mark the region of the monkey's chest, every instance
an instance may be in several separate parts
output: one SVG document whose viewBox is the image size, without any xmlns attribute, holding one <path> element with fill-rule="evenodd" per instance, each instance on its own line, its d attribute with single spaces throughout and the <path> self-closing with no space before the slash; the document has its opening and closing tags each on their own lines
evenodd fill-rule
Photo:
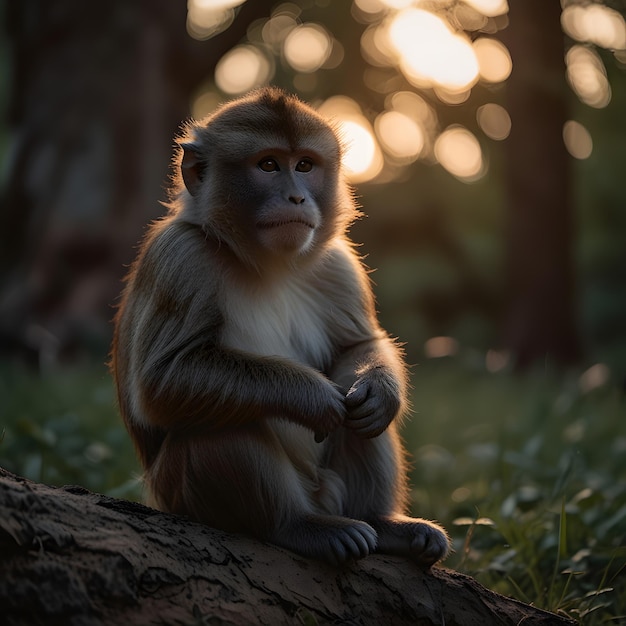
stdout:
<svg viewBox="0 0 626 626">
<path fill-rule="evenodd" d="M 261 295 L 257 295 L 235 290 L 228 294 L 225 309 L 225 323 L 222 335 L 222 342 L 224 346 L 241 350 L 263 356 L 278 356 L 293 359 L 321 370 L 326 369 L 330 364 L 333 347 L 331 338 L 328 331 L 329 312 L 325 298 L 306 287 L 292 284 Z"/>
</svg>

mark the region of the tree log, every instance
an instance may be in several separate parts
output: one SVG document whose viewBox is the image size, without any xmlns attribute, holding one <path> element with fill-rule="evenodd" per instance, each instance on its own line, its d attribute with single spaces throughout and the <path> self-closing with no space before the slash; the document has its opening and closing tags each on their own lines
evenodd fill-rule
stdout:
<svg viewBox="0 0 626 626">
<path fill-rule="evenodd" d="M 560 625 L 574 622 L 490 592 L 468 576 L 438 567 L 426 572 L 405 559 L 375 554 L 340 570 L 249 538 L 230 534 L 137 504 L 92 493 L 80 487 L 51 487 L 31 482 L 0 469 L 0 623 L 9 625 L 62 624 L 66 626 L 101 624 L 190 624 L 312 624 L 474 625 L 507 624 Z"/>
</svg>

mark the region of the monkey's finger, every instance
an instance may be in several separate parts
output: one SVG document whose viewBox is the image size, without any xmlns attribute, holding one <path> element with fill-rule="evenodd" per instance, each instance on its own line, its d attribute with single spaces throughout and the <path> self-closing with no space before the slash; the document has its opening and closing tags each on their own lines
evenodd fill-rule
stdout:
<svg viewBox="0 0 626 626">
<path fill-rule="evenodd" d="M 346 413 L 346 409 L 345 398 L 338 390 L 333 388 L 334 395 L 332 397 L 325 410 L 325 419 L 331 422 L 331 429 L 337 427 L 345 419 Z"/>
<path fill-rule="evenodd" d="M 349 414 L 347 419 L 345 420 L 344 425 L 350 429 L 357 429 L 367 428 L 372 422 L 379 421 L 378 415 L 378 411 L 373 411 L 363 414 Z"/>
<path fill-rule="evenodd" d="M 424 524 L 424 528 L 420 532 L 416 534 L 411 543 L 411 550 L 417 561 L 423 565 L 429 566 L 444 558 L 448 554 L 449 548 L 449 543 L 445 534 L 436 528 L 432 528 Z"/>
<path fill-rule="evenodd" d="M 344 425 L 361 438 L 372 438 L 381 434 L 387 427 L 389 423 L 389 420 L 384 419 L 380 414 L 376 413 L 357 419 L 347 419 Z"/>
<path fill-rule="evenodd" d="M 364 554 L 357 543 L 352 536 L 346 533 L 342 538 L 342 553 L 344 556 L 344 561 L 361 558 L 369 553 L 366 548 Z"/>
<path fill-rule="evenodd" d="M 358 526 L 348 526 L 338 530 L 337 536 L 333 537 L 330 543 L 330 547 L 333 553 L 333 560 L 339 563 L 344 563 L 350 560 L 354 560 L 362 558 L 375 551 L 377 542 L 377 536 L 376 531 L 367 524 L 359 521 Z"/>
<path fill-rule="evenodd" d="M 372 394 L 363 402 L 352 407 L 348 407 L 348 412 L 347 419 L 359 419 L 366 418 L 372 414 L 384 412 L 383 410 L 385 405 L 381 398 L 375 395 Z"/>
<path fill-rule="evenodd" d="M 362 557 L 374 552 L 376 550 L 378 537 L 376 531 L 372 527 L 368 528 L 364 528 L 360 530 L 354 529 L 349 529 L 350 535 L 357 546 L 358 550 L 358 555 Z"/>
<path fill-rule="evenodd" d="M 344 564 L 348 559 L 348 553 L 346 547 L 344 537 L 340 538 L 333 538 L 330 542 L 330 546 L 331 553 L 329 556 L 329 560 L 335 564 L 336 566 Z"/>
<path fill-rule="evenodd" d="M 371 439 L 376 437 L 382 434 L 385 430 L 387 426 L 383 423 L 376 423 L 366 427 L 368 428 L 355 429 L 355 434 L 359 437 L 363 439 Z"/>
<path fill-rule="evenodd" d="M 353 407 L 361 404 L 366 401 L 369 394 L 369 385 L 361 381 L 356 381 L 345 396 L 345 403 L 347 407 Z"/>
</svg>

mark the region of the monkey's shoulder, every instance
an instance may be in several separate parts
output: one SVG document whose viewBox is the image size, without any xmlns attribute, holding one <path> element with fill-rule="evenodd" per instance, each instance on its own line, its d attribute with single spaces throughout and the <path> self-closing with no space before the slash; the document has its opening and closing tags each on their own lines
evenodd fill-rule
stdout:
<svg viewBox="0 0 626 626">
<path fill-rule="evenodd" d="M 162 265 L 173 266 L 177 268 L 181 266 L 188 266 L 194 262 L 194 258 L 203 256 L 202 252 L 205 247 L 206 236 L 199 225 L 179 219 L 174 215 L 170 215 L 152 223 L 142 245 L 140 258 L 144 256 L 144 261 Z"/>
<path fill-rule="evenodd" d="M 352 243 L 344 237 L 336 239 L 333 245 L 329 248 L 316 273 L 322 291 L 327 294 L 332 294 L 333 299 L 336 303 L 340 303 L 354 312 L 358 311 L 369 318 L 375 315 L 374 297 L 371 283 L 366 266 L 355 251 Z"/>
<path fill-rule="evenodd" d="M 205 235 L 200 226 L 169 216 L 153 223 L 149 229 L 142 243 L 139 254 L 132 266 L 129 275 L 132 290 L 148 292 L 166 292 L 173 297 L 194 292 L 200 289 L 207 292 L 207 297 L 211 297 L 213 278 L 218 273 L 214 270 L 215 260 L 211 254 Z"/>
</svg>

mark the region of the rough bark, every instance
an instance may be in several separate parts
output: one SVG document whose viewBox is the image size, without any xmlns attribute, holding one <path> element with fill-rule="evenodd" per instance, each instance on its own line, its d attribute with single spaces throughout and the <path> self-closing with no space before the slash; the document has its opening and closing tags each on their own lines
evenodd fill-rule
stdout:
<svg viewBox="0 0 626 626">
<path fill-rule="evenodd" d="M 425 572 L 404 559 L 373 555 L 340 571 L 245 537 L 227 534 L 173 515 L 163 514 L 145 506 L 92 493 L 80 487 L 56 488 L 34 483 L 0 469 L 0 604 L 4 625 L 62 624 L 68 626 L 99 624 L 348 624 L 470 625 L 531 623 L 537 625 L 572 624 L 568 620 L 495 594 L 465 575 L 440 568 Z"/>
</svg>

